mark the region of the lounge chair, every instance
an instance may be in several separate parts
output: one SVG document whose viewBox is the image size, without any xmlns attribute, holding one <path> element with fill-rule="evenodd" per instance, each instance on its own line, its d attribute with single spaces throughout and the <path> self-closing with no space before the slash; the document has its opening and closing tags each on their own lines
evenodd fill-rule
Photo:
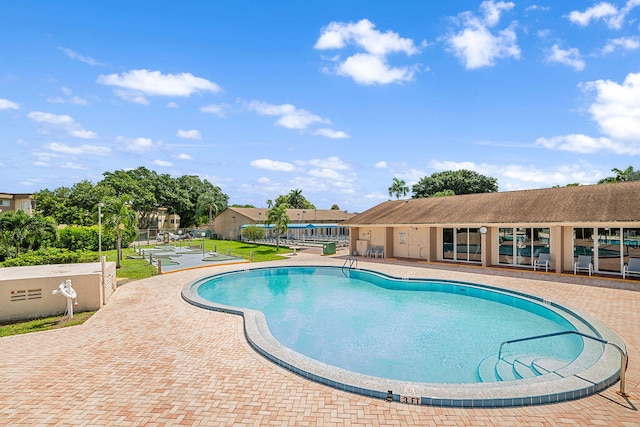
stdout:
<svg viewBox="0 0 640 427">
<path fill-rule="evenodd" d="M 535 270 L 536 272 L 537 268 L 541 268 L 544 267 L 546 272 L 548 272 L 551 265 L 550 257 L 550 253 L 540 253 L 537 259 L 534 260 L 534 272 Z"/>
<path fill-rule="evenodd" d="M 623 279 L 630 275 L 640 275 L 640 258 L 629 258 L 629 259 L 628 263 L 624 265 L 623 270 Z"/>
<path fill-rule="evenodd" d="M 381 257 L 379 258 L 384 258 L 384 246 L 379 245 L 381 246 L 375 246 L 374 254 L 375 258 Z"/>
<path fill-rule="evenodd" d="M 590 277 L 592 275 L 593 269 L 593 265 L 591 261 L 591 256 L 587 255 L 579 255 L 578 257 L 578 261 L 574 263 L 574 274 L 577 274 L 577 272 L 582 271 L 588 271 Z"/>
</svg>

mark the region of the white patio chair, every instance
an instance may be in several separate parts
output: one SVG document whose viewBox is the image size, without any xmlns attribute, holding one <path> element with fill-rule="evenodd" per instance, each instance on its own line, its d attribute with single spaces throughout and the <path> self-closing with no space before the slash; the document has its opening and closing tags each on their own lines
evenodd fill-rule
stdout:
<svg viewBox="0 0 640 427">
<path fill-rule="evenodd" d="M 536 272 L 537 268 L 541 268 L 544 267 L 546 272 L 548 272 L 551 267 L 550 253 L 540 253 L 537 259 L 534 260 L 534 272 L 535 270 Z"/>
<path fill-rule="evenodd" d="M 640 258 L 629 258 L 629 259 L 628 263 L 624 265 L 623 270 L 623 279 L 630 275 L 640 275 Z"/>
<path fill-rule="evenodd" d="M 574 263 L 574 274 L 577 274 L 577 272 L 582 271 L 588 271 L 590 277 L 592 275 L 593 269 L 593 265 L 591 261 L 591 256 L 587 255 L 579 255 L 578 257 L 578 261 Z"/>
</svg>

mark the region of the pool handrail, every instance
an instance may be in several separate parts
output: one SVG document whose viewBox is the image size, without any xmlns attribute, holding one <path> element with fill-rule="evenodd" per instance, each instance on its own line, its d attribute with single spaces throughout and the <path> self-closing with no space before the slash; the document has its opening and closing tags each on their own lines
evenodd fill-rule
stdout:
<svg viewBox="0 0 640 427">
<path fill-rule="evenodd" d="M 578 335 L 584 338 L 587 338 L 601 343 L 605 345 L 610 345 L 620 352 L 621 358 L 620 381 L 620 389 L 618 394 L 623 397 L 630 397 L 625 391 L 625 378 L 628 361 L 628 356 L 622 348 L 615 343 L 578 331 L 570 330 L 564 331 L 540 335 L 522 338 L 504 341 L 500 345 L 498 355 L 498 360 L 501 360 L 502 351 L 504 346 L 509 344 L 526 341 L 552 337 L 571 334 Z"/>
</svg>

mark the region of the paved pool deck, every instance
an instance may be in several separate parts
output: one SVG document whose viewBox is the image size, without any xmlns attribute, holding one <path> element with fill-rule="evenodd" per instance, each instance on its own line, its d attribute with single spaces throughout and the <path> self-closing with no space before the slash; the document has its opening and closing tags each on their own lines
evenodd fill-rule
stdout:
<svg viewBox="0 0 640 427">
<path fill-rule="evenodd" d="M 639 426 L 640 421 L 640 282 L 571 277 L 550 275 L 530 275 L 498 270 L 460 268 L 424 263 L 361 261 L 358 265 L 393 275 L 450 279 L 494 285 L 540 296 L 594 316 L 616 331 L 626 343 L 630 359 L 626 387 L 629 398 L 617 395 L 618 385 L 586 398 L 561 403 L 528 407 L 489 409 L 467 409 L 414 406 L 355 395 L 309 381 L 275 365 L 254 351 L 246 342 L 241 317 L 197 308 L 184 301 L 180 296 L 183 285 L 204 276 L 251 266 L 220 266 L 179 272 L 128 283 L 120 287 L 105 306 L 82 326 L 0 338 L 0 425 L 253 425 L 328 425 L 515 426 L 597 425 L 610 426 Z M 342 265 L 343 259 L 303 253 L 286 261 L 253 264 L 257 266 L 282 265 Z"/>
</svg>

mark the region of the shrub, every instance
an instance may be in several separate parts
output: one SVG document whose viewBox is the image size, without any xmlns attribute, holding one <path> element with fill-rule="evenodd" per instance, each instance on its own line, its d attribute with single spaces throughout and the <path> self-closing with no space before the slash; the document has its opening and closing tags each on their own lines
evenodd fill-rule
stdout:
<svg viewBox="0 0 640 427">
<path fill-rule="evenodd" d="M 53 264 L 64 264 L 77 263 L 94 262 L 98 262 L 98 255 L 94 253 L 85 250 L 71 251 L 61 248 L 45 248 L 22 254 L 18 257 L 6 259 L 3 264 L 5 267 L 20 266 L 42 265 Z"/>
<path fill-rule="evenodd" d="M 59 238 L 57 246 L 71 251 L 84 250 L 98 251 L 99 237 L 98 226 L 69 226 L 59 231 Z M 106 250 L 115 248 L 115 238 L 112 232 L 103 228 L 102 235 L 102 249 Z"/>
</svg>

